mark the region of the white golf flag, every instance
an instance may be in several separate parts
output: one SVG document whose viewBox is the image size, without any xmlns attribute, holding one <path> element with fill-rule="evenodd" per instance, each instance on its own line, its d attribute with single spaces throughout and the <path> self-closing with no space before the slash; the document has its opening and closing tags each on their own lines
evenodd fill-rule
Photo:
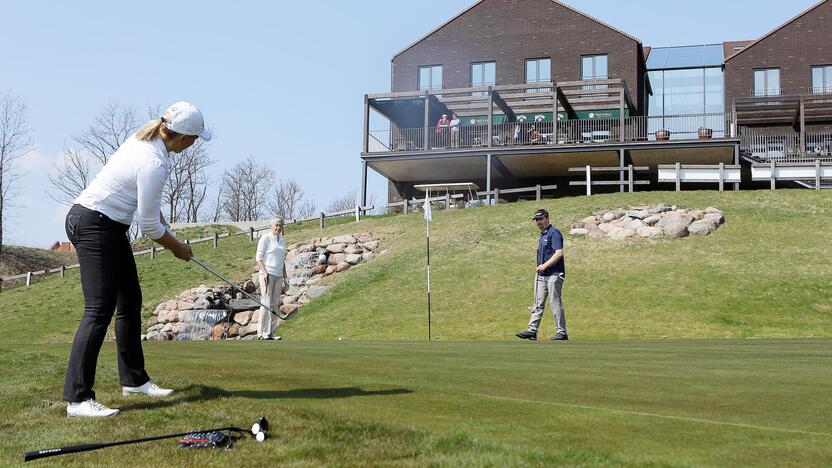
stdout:
<svg viewBox="0 0 832 468">
<path fill-rule="evenodd" d="M 432 220 L 432 217 L 431 204 L 429 200 L 429 192 L 426 192 L 426 197 L 423 208 L 424 212 L 424 219 L 429 222 L 433 221 Z"/>
</svg>

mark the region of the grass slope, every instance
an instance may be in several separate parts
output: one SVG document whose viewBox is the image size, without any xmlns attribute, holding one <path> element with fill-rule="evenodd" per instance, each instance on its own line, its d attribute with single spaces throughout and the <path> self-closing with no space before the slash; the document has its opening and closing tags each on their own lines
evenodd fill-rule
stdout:
<svg viewBox="0 0 832 468">
<path fill-rule="evenodd" d="M 659 192 L 604 195 L 512 204 L 450 212 L 435 211 L 431 232 L 432 260 L 433 338 L 440 340 L 514 340 L 513 333 L 525 326 L 532 294 L 533 260 L 538 232 L 528 217 L 539 205 L 550 209 L 554 224 L 563 229 L 597 209 L 644 203 L 663 203 L 700 208 L 715 206 L 724 210 L 728 222 L 712 236 L 670 240 L 619 242 L 566 238 L 567 281 L 563 293 L 571 337 L 579 339 L 658 339 L 832 337 L 832 208 L 828 192 L 801 190 L 731 192 Z M 314 222 L 288 228 L 289 243 L 323 236 L 370 231 L 381 238 L 387 254 L 333 278 L 334 289 L 308 306 L 280 332 L 291 339 L 331 339 L 339 336 L 351 339 L 418 340 L 426 338 L 424 222 L 419 214 L 365 220 L 358 224 L 334 224 L 321 231 Z M 3 339 L 15 342 L 68 342 L 81 315 L 82 299 L 77 270 L 63 278 L 51 277 L 28 287 L 0 293 L 0 320 L 14 327 Z M 196 265 L 183 263 L 166 253 L 152 261 L 147 257 L 138 258 L 146 315 L 156 304 L 188 287 L 216 281 Z M 220 250 L 205 244 L 195 246 L 195 254 L 219 271 L 242 281 L 252 269 L 255 246 L 243 236 L 222 240 Z M 552 328 L 551 316 L 546 314 L 543 331 Z"/>
<path fill-rule="evenodd" d="M 2 259 L 0 262 L 0 276 L 12 276 L 32 271 L 40 271 L 46 269 L 56 268 L 62 265 L 68 265 L 77 263 L 77 255 L 73 252 L 52 251 L 44 249 L 16 246 L 3 245 Z"/>
<path fill-rule="evenodd" d="M 309 342 L 149 343 L 145 346 L 150 374 L 179 390 L 174 398 L 159 400 L 120 397 L 113 344 L 106 345 L 98 370 L 98 398 L 123 410 L 120 416 L 106 420 L 66 419 L 60 395 L 67 345 L 40 345 L 0 351 L 0 358 L 11 371 L 0 382 L 0 465 L 21 465 L 23 451 L 66 445 L 114 440 L 228 425 L 248 425 L 260 415 L 270 417 L 274 438 L 263 444 L 243 440 L 232 453 L 176 450 L 173 439 L 51 459 L 65 466 L 270 466 L 274 465 L 401 466 L 828 466 L 832 459 L 832 424 L 829 420 L 832 346 L 831 340 L 644 341 L 414 343 L 410 342 Z"/>
</svg>

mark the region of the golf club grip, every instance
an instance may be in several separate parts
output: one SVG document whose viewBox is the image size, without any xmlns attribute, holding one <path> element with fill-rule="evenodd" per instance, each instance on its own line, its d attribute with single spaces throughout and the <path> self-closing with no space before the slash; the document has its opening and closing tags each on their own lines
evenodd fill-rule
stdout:
<svg viewBox="0 0 832 468">
<path fill-rule="evenodd" d="M 109 446 L 113 444 L 108 444 L 87 444 L 65 447 L 60 448 L 44 449 L 36 451 L 24 453 L 24 461 L 26 462 L 37 459 L 60 455 L 79 452 L 95 450 Z"/>
</svg>

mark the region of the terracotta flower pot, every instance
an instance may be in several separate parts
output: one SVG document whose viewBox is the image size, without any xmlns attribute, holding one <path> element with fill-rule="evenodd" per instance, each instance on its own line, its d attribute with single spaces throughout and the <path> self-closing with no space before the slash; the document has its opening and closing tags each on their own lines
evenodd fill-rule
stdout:
<svg viewBox="0 0 832 468">
<path fill-rule="evenodd" d="M 656 132 L 655 137 L 657 141 L 668 141 L 670 138 L 670 132 L 666 129 L 661 129 L 657 131 Z"/>
<path fill-rule="evenodd" d="M 713 135 L 713 129 L 701 127 L 698 131 L 699 140 L 700 139 L 711 139 Z"/>
</svg>

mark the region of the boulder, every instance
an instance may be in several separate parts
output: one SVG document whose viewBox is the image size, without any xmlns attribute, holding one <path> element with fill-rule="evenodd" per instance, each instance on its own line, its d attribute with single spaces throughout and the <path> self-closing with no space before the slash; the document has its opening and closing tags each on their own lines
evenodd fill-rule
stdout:
<svg viewBox="0 0 832 468">
<path fill-rule="evenodd" d="M 351 265 L 345 261 L 344 262 L 338 263 L 335 270 L 338 273 L 348 270 L 352 265 Z"/>
<path fill-rule="evenodd" d="M 621 241 L 633 236 L 636 234 L 636 231 L 626 228 L 617 228 L 609 233 L 608 232 L 607 237 L 613 240 Z"/>
<path fill-rule="evenodd" d="M 597 217 L 603 216 L 605 214 L 609 212 L 609 210 L 603 209 L 599 210 L 597 210 L 593 212 L 593 215 Z"/>
<path fill-rule="evenodd" d="M 709 221 L 705 220 L 700 220 L 692 223 L 687 227 L 688 231 L 692 234 L 703 236 L 710 234 L 715 229 L 715 225 Z"/>
<path fill-rule="evenodd" d="M 688 214 L 694 220 L 701 220 L 703 217 L 705 213 L 701 210 L 690 210 L 689 209 Z"/>
<path fill-rule="evenodd" d="M 355 244 L 350 244 L 345 247 L 344 253 L 349 255 L 352 254 L 360 254 L 364 251 L 363 250 L 362 248 Z"/>
<path fill-rule="evenodd" d="M 323 238 L 318 241 L 316 245 L 319 247 L 327 248 L 333 241 L 332 238 Z"/>
<path fill-rule="evenodd" d="M 316 265 L 312 270 L 312 274 L 322 274 L 326 271 L 327 265 L 318 264 L 320 265 Z"/>
<path fill-rule="evenodd" d="M 174 325 L 173 323 L 168 323 L 164 325 L 164 326 L 160 331 L 160 333 L 168 333 L 172 332 Z"/>
<path fill-rule="evenodd" d="M 148 333 L 152 332 L 156 332 L 160 331 L 163 327 L 165 325 L 161 324 L 155 324 L 147 329 L 147 330 Z"/>
<path fill-rule="evenodd" d="M 374 240 L 373 236 L 369 233 L 363 233 L 357 236 L 357 242 L 363 244 Z"/>
<path fill-rule="evenodd" d="M 179 323 L 180 322 L 191 322 L 193 318 L 192 315 L 192 311 L 190 310 L 181 310 L 183 311 L 178 311 L 177 315 Z"/>
<path fill-rule="evenodd" d="M 244 284 L 243 286 L 243 290 L 247 293 L 251 294 L 257 291 L 257 282 L 251 280 L 247 280 Z M 258 281 L 259 283 L 259 278 Z"/>
<path fill-rule="evenodd" d="M 693 222 L 692 218 L 685 214 L 681 215 L 682 216 L 665 217 L 657 223 L 657 227 L 664 229 L 664 227 L 673 224 L 680 224 L 685 228 Z"/>
<path fill-rule="evenodd" d="M 195 302 L 192 308 L 192 309 L 197 310 L 201 310 L 210 309 L 211 307 L 211 303 L 207 300 L 203 298 Z"/>
<path fill-rule="evenodd" d="M 631 230 L 636 231 L 640 228 L 646 225 L 641 219 L 634 219 L 625 225 L 624 227 Z"/>
<path fill-rule="evenodd" d="M 188 310 L 193 309 L 194 303 L 190 301 L 179 300 L 177 305 L 177 309 L 180 310 Z"/>
<path fill-rule="evenodd" d="M 334 265 L 329 265 L 326 270 L 324 274 L 327 276 L 328 276 L 336 272 L 336 266 Z"/>
<path fill-rule="evenodd" d="M 260 307 L 257 303 L 250 299 L 233 299 L 229 302 L 229 306 L 231 310 L 237 312 L 241 311 L 254 310 L 258 309 Z"/>
<path fill-rule="evenodd" d="M 717 226 L 721 226 L 726 221 L 723 215 L 719 213 L 706 213 L 703 218 L 705 221 L 709 221 Z"/>
<path fill-rule="evenodd" d="M 252 316 L 254 312 L 248 311 L 243 312 L 239 312 L 234 315 L 233 321 L 241 326 L 248 325 L 251 321 Z"/>
<path fill-rule="evenodd" d="M 724 214 L 723 211 L 714 207 L 709 207 L 704 210 L 704 212 L 707 214 L 720 214 L 720 215 Z"/>
<path fill-rule="evenodd" d="M 371 252 L 364 252 L 362 255 L 362 260 L 363 262 L 367 262 L 371 260 L 375 257 L 375 253 L 370 251 Z"/>
<path fill-rule="evenodd" d="M 589 231 L 588 229 L 582 228 L 574 228 L 569 231 L 569 234 L 573 236 L 584 237 L 586 237 Z"/>
<path fill-rule="evenodd" d="M 337 253 L 329 255 L 328 260 L 328 264 L 331 265 L 336 265 L 340 263 L 342 263 L 346 261 L 346 254 L 340 253 Z"/>
<path fill-rule="evenodd" d="M 239 336 L 240 325 L 239 325 L 235 323 L 230 326 L 227 332 L 227 337 L 232 338 Z"/>
<path fill-rule="evenodd" d="M 178 302 L 179 301 L 171 299 L 173 300 L 168 300 L 165 304 L 165 308 L 168 310 L 176 310 L 177 308 Z"/>
<path fill-rule="evenodd" d="M 675 238 L 684 237 L 688 235 L 687 225 L 679 220 L 675 220 L 677 221 L 668 223 L 661 227 L 663 235 L 668 237 Z"/>
<path fill-rule="evenodd" d="M 150 330 L 145 336 L 145 340 L 148 341 L 158 341 L 158 337 L 160 333 L 158 331 L 154 331 L 150 332 Z"/>
<path fill-rule="evenodd" d="M 170 310 L 172 311 L 168 311 L 168 312 L 165 318 L 166 318 L 166 323 L 174 322 L 178 322 L 179 321 L 178 314 L 179 311 L 175 310 Z"/>
<path fill-rule="evenodd" d="M 358 254 L 346 254 L 345 261 L 351 265 L 355 265 L 361 262 L 362 258 L 362 255 Z"/>
<path fill-rule="evenodd" d="M 211 335 L 210 335 L 212 340 L 216 340 L 222 338 L 223 335 L 225 330 L 224 329 L 224 325 L 222 324 L 217 324 L 212 328 Z"/>
<path fill-rule="evenodd" d="M 617 219 L 621 216 L 616 212 L 606 212 L 608 213 L 602 214 L 601 221 L 605 222 L 603 223 L 608 223 Z"/>
<path fill-rule="evenodd" d="M 652 239 L 662 237 L 663 234 L 662 229 L 656 227 L 650 226 L 643 226 L 636 231 L 638 236 L 643 238 Z"/>
<path fill-rule="evenodd" d="M 582 223 L 597 223 L 596 217 L 594 216 L 588 216 L 590 217 L 586 217 L 581 220 Z"/>
<path fill-rule="evenodd" d="M 619 227 L 611 223 L 603 223 L 598 226 L 598 229 L 607 234 L 618 228 Z"/>
<path fill-rule="evenodd" d="M 652 215 L 648 217 L 643 220 L 644 223 L 649 226 L 653 226 L 659 222 L 662 218 L 661 216 L 656 214 L 657 215 Z"/>
<path fill-rule="evenodd" d="M 166 302 L 162 302 L 155 308 L 152 314 L 152 315 L 157 316 L 163 311 L 167 310 L 166 306 Z"/>
<path fill-rule="evenodd" d="M 353 236 L 349 235 L 344 235 L 340 236 L 337 236 L 333 238 L 333 243 L 350 244 L 354 244 L 357 242 L 355 238 Z"/>
<path fill-rule="evenodd" d="M 284 296 L 281 301 L 282 305 L 290 304 L 292 303 L 296 303 L 297 301 L 297 297 L 295 296 Z"/>
<path fill-rule="evenodd" d="M 631 218 L 642 220 L 650 216 L 650 213 L 646 210 L 648 209 L 643 209 L 639 210 L 634 210 L 628 211 L 626 215 Z"/>
<path fill-rule="evenodd" d="M 588 231 L 587 238 L 589 239 L 598 240 L 603 239 L 606 237 L 606 233 L 600 229 L 593 229 Z"/>
<path fill-rule="evenodd" d="M 253 335 L 257 333 L 259 327 L 259 323 L 250 323 L 248 326 L 240 327 L 238 332 L 238 336 L 245 337 Z"/>
<path fill-rule="evenodd" d="M 293 296 L 299 296 L 301 293 L 301 288 L 297 286 L 290 286 L 290 287 L 285 293 L 286 295 Z"/>
<path fill-rule="evenodd" d="M 342 243 L 334 243 L 327 246 L 326 250 L 331 253 L 336 254 L 345 252 L 346 244 Z"/>
<path fill-rule="evenodd" d="M 294 313 L 299 307 L 298 305 L 294 304 L 289 304 L 285 305 L 282 305 L 279 309 L 280 313 L 284 315 L 288 315 Z"/>
<path fill-rule="evenodd" d="M 328 286 L 319 286 L 310 288 L 307 292 L 307 296 L 312 299 L 316 299 L 328 291 L 332 287 Z"/>
<path fill-rule="evenodd" d="M 362 244 L 365 249 L 367 250 L 374 251 L 378 248 L 379 244 L 379 241 L 375 240 L 367 242 L 366 242 Z"/>
</svg>

